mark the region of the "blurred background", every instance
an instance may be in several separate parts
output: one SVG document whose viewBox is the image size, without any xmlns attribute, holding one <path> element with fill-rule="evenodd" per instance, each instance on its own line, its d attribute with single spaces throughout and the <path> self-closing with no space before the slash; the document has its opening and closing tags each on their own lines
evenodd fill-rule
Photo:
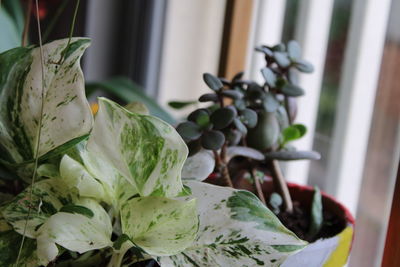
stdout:
<svg viewBox="0 0 400 267">
<path fill-rule="evenodd" d="M 168 121 L 174 123 L 187 113 L 187 109 L 173 110 L 166 104 L 170 101 L 192 101 L 208 90 L 202 80 L 202 73 L 209 72 L 230 79 L 236 72 L 244 70 L 247 78 L 263 80 L 259 71 L 263 63 L 263 55 L 254 53 L 254 46 L 262 44 L 271 45 L 295 39 L 303 46 L 303 57 L 314 64 L 316 70 L 312 75 L 300 76 L 301 85 L 306 91 L 306 96 L 300 99 L 297 121 L 308 126 L 309 134 L 296 144 L 299 149 L 312 149 L 321 152 L 322 160 L 310 163 L 298 162 L 285 166 L 285 175 L 290 181 L 315 185 L 336 197 L 351 209 L 356 218 L 356 233 L 349 267 L 380 266 L 383 252 L 399 156 L 400 138 L 400 84 L 400 0 L 114 0 L 81 0 L 74 35 L 91 37 L 92 44 L 83 61 L 85 76 L 89 83 L 87 88 L 93 102 L 96 95 L 105 94 L 125 102 L 139 95 Z M 68 37 L 76 1 L 56 0 L 40 0 L 40 14 L 43 39 L 48 40 Z M 0 10 L 0 52 L 20 45 L 24 21 L 32 1 L 2 0 Z M 38 35 L 34 18 L 31 15 L 29 37 L 30 43 L 37 43 Z M 154 104 L 153 100 L 157 101 L 167 113 Z"/>
</svg>

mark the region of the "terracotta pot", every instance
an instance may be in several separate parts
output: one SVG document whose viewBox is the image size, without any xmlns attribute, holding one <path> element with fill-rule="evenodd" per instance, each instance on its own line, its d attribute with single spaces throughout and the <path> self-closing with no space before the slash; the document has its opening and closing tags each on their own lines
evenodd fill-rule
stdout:
<svg viewBox="0 0 400 267">
<path fill-rule="evenodd" d="M 345 225 L 342 231 L 333 237 L 319 239 L 311 243 L 303 250 L 289 257 L 281 266 L 284 267 L 297 267 L 301 266 L 312 267 L 338 267 L 346 265 L 353 241 L 354 226 L 355 224 L 354 219 L 349 210 L 331 196 L 328 195 L 322 191 L 322 196 L 323 208 L 345 221 Z M 311 205 L 314 192 L 313 188 L 309 186 L 305 186 L 292 183 L 288 183 L 289 190 L 293 200 L 300 202 L 302 207 L 309 208 Z M 264 195 L 268 197 L 274 191 L 272 182 L 270 178 L 266 178 L 266 180 L 262 185 Z M 249 190 L 254 192 L 253 187 L 243 179 L 236 187 Z"/>
</svg>

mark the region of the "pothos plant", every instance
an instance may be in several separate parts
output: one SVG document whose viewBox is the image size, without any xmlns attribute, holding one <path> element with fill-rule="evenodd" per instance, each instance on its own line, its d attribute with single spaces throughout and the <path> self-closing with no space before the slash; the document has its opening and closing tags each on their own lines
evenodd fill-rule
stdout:
<svg viewBox="0 0 400 267">
<path fill-rule="evenodd" d="M 259 198 L 264 204 L 268 204 L 277 214 L 283 211 L 289 213 L 293 213 L 293 203 L 278 161 L 302 160 L 307 159 L 316 160 L 320 158 L 319 153 L 312 151 L 299 151 L 290 143 L 306 135 L 306 126 L 294 122 L 297 110 L 296 98 L 303 95 L 304 91 L 298 84 L 298 72 L 309 73 L 313 71 L 313 66 L 301 57 L 301 49 L 297 41 L 290 41 L 286 44 L 279 44 L 275 46 L 260 46 L 255 49 L 264 55 L 266 64 L 261 70 L 265 82 L 260 84 L 252 80 L 245 80 L 243 71 L 237 74 L 230 80 L 205 73 L 202 78 L 212 92 L 204 94 L 197 101 L 211 103 L 208 107 L 197 109 L 190 113 L 186 121 L 177 126 L 177 130 L 186 142 L 190 150 L 190 156 L 187 163 L 190 167 L 186 176 L 201 180 L 206 179 L 211 172 L 213 178 L 218 177 L 221 181 L 215 182 L 232 187 L 237 186 L 243 176 L 247 173 Z M 312 240 L 318 232 L 322 225 L 322 216 L 321 197 L 318 189 L 316 189 L 314 199 L 310 230 L 308 236 Z M 261 187 L 265 172 L 272 177 L 275 191 L 267 202 Z M 171 106 L 177 108 L 192 104 L 194 102 L 171 102 Z M 236 156 L 240 156 L 242 160 L 233 160 Z"/>
<path fill-rule="evenodd" d="M 18 47 L 0 54 L 0 197 L 0 266 L 122 266 L 153 258 L 162 266 L 278 266 L 289 256 L 304 248 L 308 244 L 282 225 L 275 215 L 250 192 L 212 185 L 182 178 L 193 170 L 189 160 L 182 171 L 189 149 L 174 128 L 158 118 L 147 115 L 142 106 L 132 105 L 125 108 L 105 98 L 99 98 L 99 111 L 93 118 L 84 90 L 84 79 L 80 66 L 80 59 L 90 40 L 83 37 L 54 41 L 43 46 Z M 219 132 L 210 132 L 219 138 L 223 138 Z M 199 118 L 196 122 L 208 127 Z M 211 77 L 210 82 L 218 81 Z M 211 135 L 208 129 L 204 134 Z"/>
</svg>

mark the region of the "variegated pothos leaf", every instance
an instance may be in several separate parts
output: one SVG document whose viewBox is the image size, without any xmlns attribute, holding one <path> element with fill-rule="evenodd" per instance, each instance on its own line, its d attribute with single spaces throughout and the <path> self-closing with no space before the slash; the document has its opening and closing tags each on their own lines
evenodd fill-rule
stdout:
<svg viewBox="0 0 400 267">
<path fill-rule="evenodd" d="M 303 248 L 307 243 L 301 240 L 293 233 L 284 227 L 275 215 L 268 209 L 250 192 L 230 188 L 220 187 L 195 181 L 190 181 L 186 183 L 192 189 L 192 196 L 184 199 L 195 197 L 198 201 L 198 211 L 200 218 L 200 228 L 198 236 L 195 242 L 181 253 L 168 257 L 157 257 L 162 267 L 171 266 L 177 267 L 200 266 L 279 266 L 287 257 Z"/>
<path fill-rule="evenodd" d="M 157 118 L 150 116 L 132 113 L 113 102 L 104 98 L 99 98 L 99 110 L 96 116 L 94 126 L 87 145 L 88 151 L 108 162 L 113 167 L 133 186 L 141 196 L 147 196 L 152 195 L 157 196 L 176 197 L 183 189 L 181 178 L 181 172 L 183 164 L 188 154 L 188 150 L 183 140 L 173 127 Z"/>
<path fill-rule="evenodd" d="M 198 220 L 196 206 L 196 200 L 184 201 L 176 200 L 163 197 L 150 196 L 148 197 L 136 197 L 123 204 L 121 211 L 121 218 L 122 232 L 131 238 L 129 239 L 142 249 L 148 254 L 153 256 L 172 255 L 180 252 L 190 245 L 196 237 L 198 229 Z"/>
<path fill-rule="evenodd" d="M 65 190 L 69 187 L 59 179 L 45 179 L 34 184 L 32 195 L 32 199 L 30 199 L 30 187 L 27 188 L 13 199 L 13 201 L 4 207 L 1 211 L 6 221 L 12 225 L 15 231 L 21 234 L 25 234 L 27 237 L 34 238 L 36 237 L 38 228 L 45 223 L 48 218 L 59 211 L 65 205 L 73 204 L 78 199 L 78 193 L 76 189 Z M 29 219 L 26 225 L 26 229 L 24 232 L 26 220 L 28 219 L 29 210 L 30 208 L 30 214 Z"/>
<path fill-rule="evenodd" d="M 82 139 L 88 134 L 92 126 L 92 115 L 85 96 L 83 75 L 80 66 L 80 59 L 84 51 L 89 45 L 89 39 L 74 38 L 66 50 L 68 39 L 54 41 L 43 46 L 44 58 L 44 88 L 43 111 L 40 142 L 38 157 L 48 157 L 65 149 Z M 36 156 L 34 151 L 41 113 L 42 93 L 41 56 L 39 47 L 19 47 L 0 54 L 0 104 L 0 161 L 9 164 L 17 164 L 32 161 Z M 65 61 L 60 61 L 63 53 L 65 53 Z"/>
<path fill-rule="evenodd" d="M 39 228 L 37 237 L 38 247 L 38 257 L 41 264 L 47 265 L 49 261 L 54 260 L 58 253 L 57 244 L 71 251 L 82 253 L 91 250 L 104 248 L 112 245 L 111 237 L 112 231 L 112 226 L 110 218 L 107 213 L 99 203 L 92 199 L 86 198 L 77 201 L 74 203 L 90 210 L 94 216 L 86 216 L 82 214 L 69 213 L 65 212 L 59 212 L 53 215 Z"/>
</svg>

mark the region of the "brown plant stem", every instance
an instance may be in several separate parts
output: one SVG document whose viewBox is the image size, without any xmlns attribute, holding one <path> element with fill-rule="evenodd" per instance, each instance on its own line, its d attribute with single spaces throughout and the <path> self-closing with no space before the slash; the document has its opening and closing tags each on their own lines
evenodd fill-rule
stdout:
<svg viewBox="0 0 400 267">
<path fill-rule="evenodd" d="M 263 193 L 259 179 L 257 177 L 256 173 L 256 169 L 254 168 L 251 169 L 251 174 L 254 180 L 254 183 L 257 195 L 261 202 L 265 205 L 266 205 L 266 201 Z"/>
<path fill-rule="evenodd" d="M 285 211 L 291 213 L 293 212 L 293 204 L 288 188 L 287 184 L 282 174 L 281 169 L 277 160 L 272 160 L 270 163 L 274 187 L 277 191 L 282 197 Z"/>
<path fill-rule="evenodd" d="M 32 11 L 33 3 L 33 1 L 28 1 L 28 2 L 25 15 L 25 21 L 22 35 L 22 39 L 21 46 L 26 46 L 27 44 L 28 35 L 30 26 L 30 19 Z"/>
<path fill-rule="evenodd" d="M 220 172 L 225 185 L 233 188 L 233 184 L 229 174 L 229 170 L 228 169 L 227 164 L 225 161 L 225 156 L 221 157 L 218 153 L 217 151 L 213 150 L 214 155 L 216 162 L 217 168 Z M 223 154 L 226 152 L 222 152 L 226 150 L 224 150 L 225 144 L 221 150 L 221 154 L 225 155 Z"/>
</svg>

